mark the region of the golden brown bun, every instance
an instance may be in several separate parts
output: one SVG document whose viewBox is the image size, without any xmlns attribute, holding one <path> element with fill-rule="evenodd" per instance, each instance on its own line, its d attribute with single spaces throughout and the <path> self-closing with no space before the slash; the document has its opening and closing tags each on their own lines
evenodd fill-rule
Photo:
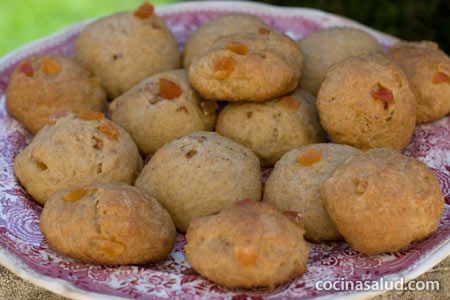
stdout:
<svg viewBox="0 0 450 300">
<path fill-rule="evenodd" d="M 252 33 L 230 35 L 216 39 L 208 50 L 195 56 L 189 69 L 189 79 L 194 88 L 206 99 L 215 100 L 238 101 L 262 101 L 272 99 L 293 92 L 298 85 L 303 66 L 303 56 L 300 49 L 293 40 L 283 33 L 271 33 L 266 34 Z M 239 54 L 224 48 L 237 43 L 244 45 L 249 50 L 244 54 Z M 228 63 L 223 64 L 224 60 Z"/>
<path fill-rule="evenodd" d="M 265 23 L 264 21 L 257 17 L 252 15 L 241 13 L 232 13 L 217 17 L 210 20 L 195 30 L 189 38 L 184 48 L 183 55 L 183 68 L 188 69 L 193 59 L 198 53 L 211 46 L 215 39 L 220 37 L 238 33 L 257 33 L 260 28 L 268 30 L 271 30 L 270 26 Z"/>
<path fill-rule="evenodd" d="M 235 201 L 250 197 L 254 201 L 261 201 L 261 172 L 258 158 L 247 148 L 214 132 L 197 132 L 176 139 L 159 149 L 144 168 L 136 181 L 135 186 L 148 193 L 159 201 L 170 213 L 179 231 L 185 232 L 190 221 L 199 216 L 211 214 L 233 205 Z"/>
<path fill-rule="evenodd" d="M 25 127 L 35 135 L 44 125 L 49 123 L 49 118 L 55 113 L 59 111 L 65 111 L 78 113 L 80 109 L 84 109 L 98 111 L 102 111 L 106 102 L 106 96 L 105 92 L 101 86 L 99 79 L 90 74 L 79 62 L 67 56 L 52 54 L 29 57 L 19 64 L 12 75 L 6 94 L 6 104 L 8 112 L 11 116 L 24 123 Z M 49 59 L 56 62 L 60 67 L 60 71 L 50 74 L 44 71 L 44 60 Z M 33 76 L 28 76 L 19 70 L 25 63 L 30 63 L 33 69 Z"/>
<path fill-rule="evenodd" d="M 308 34 L 297 42 L 303 52 L 305 60 L 304 67 L 300 84 L 301 88 L 316 96 L 324 78 L 329 67 L 338 62 L 349 57 L 364 54 L 370 54 L 383 53 L 383 48 L 375 38 L 365 31 L 354 28 L 342 27 L 332 27 L 318 30 Z"/>
<path fill-rule="evenodd" d="M 230 288 L 274 287 L 306 272 L 309 249 L 309 244 L 303 239 L 304 230 L 274 208 L 271 204 L 262 202 L 256 204 L 237 206 L 224 210 L 215 215 L 200 217 L 191 222 L 186 235 L 187 244 L 185 248 L 187 260 L 192 267 L 203 276 L 215 282 Z"/>
<path fill-rule="evenodd" d="M 154 15 L 146 19 L 142 19 L 135 16 L 133 11 L 119 13 L 100 19 L 87 25 L 81 32 L 76 41 L 74 51 L 75 57 L 90 67 L 96 76 L 100 77 L 107 93 L 109 98 L 116 98 L 144 79 L 154 74 L 164 71 L 179 68 L 180 64 L 180 52 L 174 37 L 160 16 Z"/>
<path fill-rule="evenodd" d="M 348 58 L 332 66 L 328 71 L 320 89 L 317 99 L 317 106 L 322 126 L 329 134 L 333 142 L 345 144 L 364 150 L 374 148 L 384 147 L 399 150 L 405 147 L 411 139 L 415 126 L 415 97 L 411 90 L 405 75 L 399 66 L 389 59 L 381 55 L 364 55 Z M 374 92 L 381 88 L 390 91 L 393 97 L 392 104 L 372 96 Z"/>
<path fill-rule="evenodd" d="M 29 145 L 20 153 L 16 157 L 14 163 L 15 174 L 29 194 L 38 202 L 43 204 L 55 193 L 70 187 L 90 184 L 96 182 L 124 182 L 132 185 L 142 166 L 142 159 L 134 142 L 128 133 L 117 124 L 113 124 L 119 134 L 118 139 L 111 139 L 97 128 L 105 123 L 110 122 L 105 119 L 98 121 L 88 121 L 82 120 L 73 115 L 56 120 L 56 125 L 47 125 L 41 129 Z"/>
<path fill-rule="evenodd" d="M 122 126 L 133 138 L 136 142 L 140 151 L 144 155 L 151 154 L 167 143 L 180 136 L 197 131 L 209 130 L 213 130 L 216 117 L 215 107 L 216 109 L 218 104 L 201 99 L 197 93 L 189 84 L 186 71 L 182 69 L 177 70 L 169 71 L 156 74 L 143 81 L 121 96 L 117 98 L 111 103 L 110 108 L 112 115 L 112 120 Z M 160 96 L 159 83 L 160 78 L 167 79 L 176 84 L 181 88 L 182 92 L 180 96 L 173 99 L 166 99 Z M 208 106 L 213 108 L 208 110 Z"/>
<path fill-rule="evenodd" d="M 393 252 L 401 250 L 415 241 L 422 240 L 437 229 L 443 212 L 444 200 L 438 180 L 430 169 L 423 163 L 413 158 L 404 156 L 397 152 L 389 149 L 373 149 L 351 158 L 345 163 L 338 167 L 332 176 L 323 185 L 322 196 L 325 208 L 340 232 L 353 249 L 362 253 L 371 255 L 386 252 Z"/>
<path fill-rule="evenodd" d="M 133 187 L 123 183 L 97 183 L 84 187 L 67 189 L 52 196 L 46 203 L 40 218 L 40 228 L 51 247 L 76 259 L 86 262 L 98 264 L 140 264 L 158 261 L 166 258 L 173 248 L 176 236 L 176 232 L 174 224 L 166 210 L 153 198 Z M 78 200 L 79 196 L 73 199 L 74 190 L 78 191 L 83 190 L 86 194 Z"/>
<path fill-rule="evenodd" d="M 216 126 L 216 131 L 220 134 L 234 140 L 239 143 L 251 149 L 259 158 L 263 166 L 272 166 L 280 159 L 283 154 L 292 149 L 308 144 L 325 142 L 325 133 L 321 127 L 315 104 L 315 98 L 308 93 L 297 89 L 293 94 L 281 98 L 259 103 L 247 102 L 235 103 L 229 104 L 220 112 Z"/>
<path fill-rule="evenodd" d="M 439 49 L 437 43 L 426 41 L 420 42 L 399 42 L 390 49 L 387 56 L 399 64 L 405 72 L 412 89 L 416 96 L 416 110 L 418 123 L 426 122 L 440 118 L 450 112 L 450 59 L 444 52 Z M 434 83 L 433 80 L 437 73 L 442 73 L 447 76 L 448 80 L 440 83 Z"/>
<path fill-rule="evenodd" d="M 337 167 L 351 157 L 362 152 L 355 148 L 345 145 L 333 144 L 321 144 L 307 145 L 290 151 L 283 156 L 277 163 L 273 171 L 267 180 L 264 191 L 264 200 L 273 203 L 276 207 L 282 211 L 297 211 L 301 213 L 304 223 L 306 232 L 305 237 L 309 240 L 318 243 L 325 241 L 339 240 L 343 239 L 332 220 L 329 217 L 323 206 L 321 194 L 323 184 L 333 173 Z M 309 166 L 302 165 L 297 160 L 298 155 L 308 148 L 313 148 L 322 153 L 323 157 L 317 162 Z"/>
</svg>

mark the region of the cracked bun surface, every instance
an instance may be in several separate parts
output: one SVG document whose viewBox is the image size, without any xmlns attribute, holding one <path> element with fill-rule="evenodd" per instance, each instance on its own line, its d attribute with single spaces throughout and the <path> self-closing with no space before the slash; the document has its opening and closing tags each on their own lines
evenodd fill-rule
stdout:
<svg viewBox="0 0 450 300">
<path fill-rule="evenodd" d="M 144 168 L 136 181 L 135 186 L 148 193 L 160 202 L 170 213 L 179 231 L 186 232 L 189 222 L 199 216 L 211 214 L 231 206 L 237 201 L 248 197 L 254 201 L 261 201 L 261 174 L 259 160 L 251 150 L 237 143 L 214 132 L 197 132 L 176 139 L 159 149 Z"/>
<path fill-rule="evenodd" d="M 66 189 L 52 196 L 45 205 L 40 218 L 40 228 L 51 247 L 71 257 L 85 262 L 114 265 L 125 264 L 141 264 L 159 261 L 167 257 L 173 248 L 176 236 L 176 230 L 169 214 L 156 200 L 136 188 L 123 183 L 97 183 L 91 185 Z"/>
<path fill-rule="evenodd" d="M 70 187 L 90 184 L 96 182 L 124 182 L 132 185 L 142 166 L 142 159 L 134 142 L 129 134 L 119 126 L 104 118 L 102 113 L 86 112 L 80 112 L 80 116 L 71 114 L 56 120 L 54 125 L 47 125 L 37 134 L 29 145 L 20 153 L 16 157 L 14 163 L 14 171 L 20 182 L 31 196 L 38 202 L 43 204 L 55 193 Z M 93 119 L 86 120 L 80 118 Z"/>
</svg>

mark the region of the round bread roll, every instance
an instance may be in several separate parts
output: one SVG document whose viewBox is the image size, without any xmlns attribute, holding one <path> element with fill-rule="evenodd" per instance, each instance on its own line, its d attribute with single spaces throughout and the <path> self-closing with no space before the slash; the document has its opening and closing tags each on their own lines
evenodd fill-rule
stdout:
<svg viewBox="0 0 450 300">
<path fill-rule="evenodd" d="M 101 86 L 99 78 L 93 76 L 77 61 L 67 56 L 54 54 L 31 56 L 20 63 L 19 63 L 11 77 L 6 94 L 6 105 L 8 112 L 11 116 L 24 123 L 25 127 L 35 135 L 44 125 L 49 123 L 49 119 L 55 112 L 64 110 L 71 112 L 77 112 L 81 109 L 85 109 L 97 111 L 102 111 L 106 102 L 106 96 L 105 92 Z"/>
<path fill-rule="evenodd" d="M 283 156 L 277 163 L 273 171 L 267 180 L 264 191 L 264 200 L 273 203 L 276 207 L 282 211 L 299 211 L 303 219 L 306 232 L 305 238 L 314 242 L 319 243 L 325 241 L 341 240 L 343 238 L 332 221 L 329 217 L 323 206 L 321 195 L 322 187 L 324 183 L 334 172 L 337 167 L 351 157 L 361 153 L 361 151 L 350 146 L 335 144 L 315 144 L 301 147 L 290 151 Z"/>
<path fill-rule="evenodd" d="M 123 182 L 132 184 L 143 164 L 136 145 L 128 133 L 119 126 L 103 118 L 103 114 L 86 111 L 82 111 L 79 118 L 75 115 L 71 115 L 57 119 L 54 125 L 46 125 L 23 151 L 16 156 L 14 163 L 14 171 L 20 182 L 31 196 L 38 202 L 43 204 L 55 193 L 70 187 L 90 184 L 96 182 Z"/>
<path fill-rule="evenodd" d="M 124 264 L 141 264 L 158 261 L 166 258 L 174 246 L 176 235 L 176 230 L 169 214 L 155 199 L 147 195 L 136 188 L 123 183 L 97 183 L 92 185 L 67 189 L 53 195 L 46 203 L 40 218 L 40 229 L 51 247 L 73 258 L 90 263 L 115 265 Z"/>
<path fill-rule="evenodd" d="M 420 42 L 399 42 L 390 49 L 387 56 L 399 64 L 405 72 L 412 89 L 416 96 L 416 114 L 418 123 L 431 121 L 440 118 L 450 112 L 450 58 L 442 51 L 438 47 L 437 43 L 426 41 Z"/>
<path fill-rule="evenodd" d="M 187 243 L 185 247 L 187 260 L 192 267 L 203 276 L 215 282 L 230 288 L 274 287 L 306 272 L 309 249 L 309 244 L 303 239 L 304 230 L 274 208 L 271 204 L 262 202 L 256 204 L 237 206 L 222 211 L 216 215 L 200 217 L 192 221 L 188 229 L 186 236 Z"/>
<path fill-rule="evenodd" d="M 233 205 L 235 201 L 246 198 L 250 198 L 254 201 L 261 201 L 261 174 L 259 161 L 255 155 L 247 148 L 214 132 L 197 132 L 176 139 L 159 149 L 144 168 L 136 181 L 135 186 L 155 197 L 170 213 L 179 231 L 185 232 L 190 221 L 199 216 L 211 214 Z"/>
<path fill-rule="evenodd" d="M 214 18 L 202 25 L 193 32 L 186 43 L 183 53 L 183 67 L 188 69 L 194 57 L 205 49 L 211 46 L 215 39 L 220 37 L 238 33 L 248 33 L 267 32 L 272 30 L 264 21 L 257 17 L 252 15 L 241 13 L 232 13 Z"/>
<path fill-rule="evenodd" d="M 110 106 L 113 121 L 122 126 L 134 139 L 141 153 L 145 155 L 151 154 L 167 143 L 180 136 L 197 131 L 213 130 L 216 117 L 217 102 L 211 101 L 204 101 L 189 84 L 186 70 L 180 69 L 156 74 L 143 81 L 124 94 L 113 101 Z"/>
<path fill-rule="evenodd" d="M 216 39 L 208 50 L 195 56 L 189 69 L 189 79 L 194 88 L 206 99 L 215 100 L 240 101 L 262 101 L 272 99 L 293 92 L 298 85 L 303 66 L 303 55 L 296 43 L 285 34 L 269 32 L 262 34 L 258 33 L 236 34 L 223 37 Z"/>
<path fill-rule="evenodd" d="M 382 55 L 365 55 L 346 59 L 332 66 L 329 70 L 319 91 L 317 99 L 317 106 L 322 126 L 329 134 L 334 143 L 347 144 L 363 150 L 384 147 L 399 150 L 405 147 L 411 139 L 415 126 L 415 98 L 404 73 L 398 65 Z"/>
<path fill-rule="evenodd" d="M 315 104 L 315 98 L 308 93 L 297 89 L 293 94 L 275 100 L 259 103 L 245 102 L 228 104 L 220 113 L 216 126 L 216 131 L 220 134 L 234 140 L 239 143 L 251 149 L 259 158 L 263 166 L 272 166 L 280 159 L 283 154 L 292 149 L 308 144 L 325 142 L 325 133 L 321 127 Z"/>
<path fill-rule="evenodd" d="M 368 33 L 360 29 L 344 27 L 333 27 L 319 30 L 309 33 L 297 42 L 301 49 L 304 55 L 304 68 L 300 84 L 301 88 L 316 96 L 324 78 L 329 67 L 338 62 L 352 56 L 357 56 L 363 54 L 370 54 L 383 53 L 383 49 L 379 42 L 372 36 Z"/>
<path fill-rule="evenodd" d="M 180 52 L 174 37 L 161 17 L 155 14 L 147 15 L 138 13 L 141 9 L 136 11 L 124 12 L 115 14 L 101 19 L 87 25 L 81 32 L 76 41 L 74 51 L 75 57 L 90 67 L 96 75 L 100 77 L 109 98 L 116 98 L 144 79 L 154 74 L 164 71 L 179 68 L 180 64 Z"/>
<path fill-rule="evenodd" d="M 430 169 L 423 163 L 413 158 L 406 157 L 395 151 L 387 149 L 373 149 L 353 157 L 337 168 L 332 177 L 325 181 L 322 191 L 322 197 L 325 208 L 340 232 L 353 249 L 362 253 L 371 255 L 386 252 L 393 252 L 401 250 L 415 241 L 422 240 L 437 229 L 443 212 L 444 200 L 438 180 Z"/>
</svg>

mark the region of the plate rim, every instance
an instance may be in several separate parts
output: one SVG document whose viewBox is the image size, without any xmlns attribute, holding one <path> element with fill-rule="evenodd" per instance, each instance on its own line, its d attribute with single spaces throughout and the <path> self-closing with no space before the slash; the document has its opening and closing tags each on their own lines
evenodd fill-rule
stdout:
<svg viewBox="0 0 450 300">
<path fill-rule="evenodd" d="M 301 12 L 307 12 L 312 15 L 338 20 L 338 23 L 360 28 L 384 38 L 388 42 L 393 43 L 399 39 L 350 19 L 316 9 L 301 7 L 281 7 L 268 4 L 244 1 L 234 1 L 231 7 L 229 1 L 211 1 L 199 2 L 187 1 L 185 2 L 173 3 L 156 7 L 156 12 L 162 15 L 196 11 L 217 10 L 227 12 L 253 12 L 257 9 L 263 9 L 262 13 L 270 12 L 271 16 L 295 17 Z M 131 299 L 112 295 L 88 291 L 78 288 L 68 281 L 41 274 L 28 267 L 19 257 L 0 246 L 0 264 L 17 276 L 39 287 L 43 288 L 63 297 L 79 300 L 96 300 L 108 298 L 114 300 Z M 51 47 L 70 35 L 79 31 L 85 26 L 103 16 L 92 18 L 75 23 L 56 32 L 28 43 L 8 53 L 0 58 L 0 72 L 6 69 L 34 52 Z M 444 242 L 431 251 L 418 263 L 398 273 L 380 277 L 379 280 L 383 280 L 403 277 L 406 283 L 423 274 L 450 255 L 450 236 Z M 341 300 L 366 299 L 380 295 L 388 291 L 344 291 L 317 297 L 317 300 L 337 299 Z M 0 105 L 4 104 L 5 94 L 0 98 Z M 326 27 L 333 26 L 334 22 L 330 22 Z M 47 42 L 45 46 L 39 46 L 43 42 Z"/>
</svg>

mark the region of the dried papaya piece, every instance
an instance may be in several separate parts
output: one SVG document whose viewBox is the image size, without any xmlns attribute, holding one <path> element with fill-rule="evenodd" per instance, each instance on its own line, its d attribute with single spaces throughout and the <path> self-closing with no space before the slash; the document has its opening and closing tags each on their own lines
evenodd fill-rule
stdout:
<svg viewBox="0 0 450 300">
<path fill-rule="evenodd" d="M 296 159 L 298 163 L 304 166 L 310 166 L 321 160 L 323 156 L 323 153 L 311 147 L 311 148 L 304 149 L 303 151 L 299 153 Z"/>
<path fill-rule="evenodd" d="M 99 239 L 94 241 L 97 246 L 97 250 L 101 253 L 111 257 L 115 257 L 121 254 L 125 251 L 126 247 L 123 243 L 109 239 Z"/>
<path fill-rule="evenodd" d="M 114 124 L 108 121 L 106 121 L 101 124 L 101 125 L 97 127 L 97 129 L 107 136 L 109 139 L 116 140 L 119 138 L 120 134 L 116 127 L 115 128 Z"/>
<path fill-rule="evenodd" d="M 300 213 L 296 211 L 283 211 L 283 214 L 287 217 L 288 217 L 290 221 L 291 221 L 298 226 L 303 227 L 304 227 L 304 222 L 302 217 Z"/>
<path fill-rule="evenodd" d="M 446 74 L 442 72 L 437 72 L 434 76 L 432 80 L 433 84 L 438 84 L 446 82 L 450 82 L 450 77 Z"/>
<path fill-rule="evenodd" d="M 237 258 L 240 263 L 241 264 L 245 266 L 251 266 L 255 265 L 256 261 L 256 255 L 255 251 L 253 247 L 246 247 L 240 246 L 235 248 L 235 254 Z"/>
<path fill-rule="evenodd" d="M 147 1 L 143 3 L 134 13 L 135 16 L 140 18 L 142 19 L 146 19 L 152 16 L 154 12 L 154 7 Z"/>
<path fill-rule="evenodd" d="M 389 104 L 395 103 L 394 102 L 394 98 L 393 94 L 391 90 L 384 87 L 379 84 L 372 90 L 371 95 L 373 98 L 381 100 Z"/>
<path fill-rule="evenodd" d="M 54 74 L 59 73 L 62 69 L 62 67 L 60 63 L 56 60 L 49 58 L 44 58 L 43 63 L 43 68 L 45 73 L 50 74 Z"/>
<path fill-rule="evenodd" d="M 26 76 L 31 77 L 34 75 L 34 71 L 33 67 L 30 62 L 26 62 L 19 67 L 19 71 L 25 74 Z"/>
<path fill-rule="evenodd" d="M 182 89 L 179 85 L 172 81 L 164 78 L 160 78 L 159 81 L 159 94 L 162 98 L 170 100 L 177 98 L 182 95 Z"/>
<path fill-rule="evenodd" d="M 79 111 L 79 115 L 80 119 L 88 121 L 97 121 L 101 120 L 105 118 L 105 116 L 103 113 L 94 111 L 86 110 L 87 109 L 82 109 Z"/>
<path fill-rule="evenodd" d="M 235 69 L 235 64 L 234 60 L 230 57 L 225 56 L 221 58 L 220 58 L 215 64 L 213 68 L 215 72 L 223 72 L 223 76 L 220 76 L 224 79 L 230 76 L 231 74 Z"/>
<path fill-rule="evenodd" d="M 245 55 L 248 51 L 249 50 L 247 46 L 246 45 L 236 41 L 232 41 L 226 45 L 225 48 L 225 49 L 233 52 L 240 55 Z"/>
</svg>

